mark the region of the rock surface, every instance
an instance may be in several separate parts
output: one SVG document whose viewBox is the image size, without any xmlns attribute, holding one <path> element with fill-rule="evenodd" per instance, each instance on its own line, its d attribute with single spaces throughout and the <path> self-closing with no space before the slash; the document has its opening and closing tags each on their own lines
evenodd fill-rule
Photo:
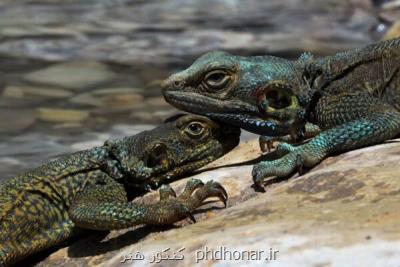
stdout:
<svg viewBox="0 0 400 267">
<path fill-rule="evenodd" d="M 37 116 L 39 120 L 54 122 L 78 122 L 83 121 L 89 118 L 89 113 L 82 110 L 60 109 L 45 108 L 41 108 L 37 110 L 38 115 Z"/>
<path fill-rule="evenodd" d="M 220 203 L 213 203 L 203 208 L 203 212 L 195 214 L 198 222 L 192 225 L 185 221 L 177 223 L 178 228 L 162 229 L 151 227 L 135 227 L 128 230 L 111 232 L 105 239 L 92 237 L 77 242 L 52 254 L 36 266 L 149 266 L 160 266 L 150 262 L 157 253 L 169 248 L 163 255 L 173 257 L 173 253 L 182 248 L 186 248 L 175 256 L 184 255 L 184 260 L 164 260 L 161 266 L 192 266 L 198 260 L 198 266 L 224 266 L 235 264 L 254 266 L 258 265 L 295 267 L 310 266 L 354 267 L 375 266 L 398 267 L 400 260 L 400 178 L 400 139 L 395 140 L 328 158 L 319 165 L 301 177 L 296 176 L 288 180 L 270 184 L 264 193 L 255 192 L 251 187 L 251 164 L 259 160 L 260 154 L 257 140 L 253 139 L 246 142 L 225 157 L 205 167 L 203 172 L 193 176 L 206 181 L 211 179 L 221 182 L 227 190 L 230 197 L 227 209 L 221 209 Z M 154 192 L 137 201 L 149 202 L 156 201 L 158 195 Z M 188 179 L 172 183 L 173 188 L 179 193 Z M 144 260 L 125 260 L 131 257 L 138 251 L 144 254 Z M 207 249 L 214 252 L 214 260 L 211 259 L 211 252 L 208 253 L 208 260 L 201 260 Z M 253 255 L 253 260 L 248 260 L 251 251 L 257 251 L 262 258 Z M 217 259 L 225 249 L 226 260 Z M 240 254 L 244 253 L 241 260 L 232 260 Z"/>
<path fill-rule="evenodd" d="M 82 89 L 86 88 L 112 80 L 116 76 L 108 70 L 106 66 L 95 62 L 69 62 L 62 64 L 56 65 L 27 74 L 24 78 L 27 81 L 32 83 L 63 87 L 70 89 Z"/>
</svg>

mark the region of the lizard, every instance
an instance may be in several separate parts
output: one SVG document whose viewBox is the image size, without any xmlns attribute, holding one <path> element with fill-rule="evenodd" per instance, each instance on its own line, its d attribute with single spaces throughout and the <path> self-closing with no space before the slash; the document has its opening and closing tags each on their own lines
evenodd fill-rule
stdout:
<svg viewBox="0 0 400 267">
<path fill-rule="evenodd" d="M 168 225 L 187 217 L 196 222 L 191 212 L 203 205 L 205 200 L 210 197 L 219 198 L 226 206 L 227 194 L 224 188 L 218 183 L 211 180 L 204 184 L 198 179 L 189 179 L 183 192 L 178 197 L 168 184 L 174 180 L 203 166 L 227 153 L 239 143 L 240 129 L 223 123 L 214 122 L 206 117 L 194 115 L 180 115 L 153 129 L 131 136 L 105 142 L 103 146 L 99 146 L 86 150 L 79 151 L 49 162 L 23 174 L 10 179 L 0 185 L 0 266 L 8 266 L 28 256 L 66 241 L 88 229 L 93 230 L 117 230 L 140 224 L 157 225 Z M 144 192 L 159 188 L 160 201 L 153 204 L 140 204 L 131 202 L 137 192 Z"/>
<path fill-rule="evenodd" d="M 400 39 L 393 39 L 370 44 L 363 47 L 341 52 L 326 57 L 318 57 L 306 52 L 296 60 L 292 60 L 269 55 L 261 56 L 237 56 L 221 51 L 209 52 L 200 57 L 187 69 L 173 74 L 162 82 L 161 88 L 166 101 L 176 107 L 192 113 L 205 115 L 240 127 L 254 133 L 278 138 L 289 135 L 298 140 L 296 145 L 282 143 L 277 146 L 278 159 L 260 162 L 253 167 L 252 175 L 255 185 L 261 187 L 268 177 L 286 178 L 297 170 L 302 171 L 303 167 L 312 168 L 328 156 L 379 143 L 392 138 L 400 133 Z M 313 131 L 315 136 L 304 143 L 300 142 L 308 135 L 307 131 L 308 125 L 314 125 L 311 129 L 319 128 L 321 132 Z"/>
</svg>

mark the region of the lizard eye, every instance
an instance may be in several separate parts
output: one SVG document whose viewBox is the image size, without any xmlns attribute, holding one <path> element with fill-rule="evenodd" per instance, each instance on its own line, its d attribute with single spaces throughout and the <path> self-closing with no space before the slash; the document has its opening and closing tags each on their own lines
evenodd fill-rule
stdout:
<svg viewBox="0 0 400 267">
<path fill-rule="evenodd" d="M 198 122 L 191 122 L 191 123 L 187 125 L 184 131 L 191 137 L 197 137 L 201 135 L 202 135 L 205 130 L 205 128 L 203 124 Z"/>
<path fill-rule="evenodd" d="M 270 90 L 272 91 L 268 91 L 265 95 L 265 99 L 267 100 L 269 106 L 275 109 L 282 109 L 287 107 L 291 105 L 291 97 L 287 94 L 283 92 L 280 90 Z"/>
<path fill-rule="evenodd" d="M 222 70 L 213 70 L 205 75 L 203 82 L 204 84 L 207 88 L 217 90 L 222 89 L 228 84 L 230 80 L 230 76 L 226 71 Z"/>
</svg>

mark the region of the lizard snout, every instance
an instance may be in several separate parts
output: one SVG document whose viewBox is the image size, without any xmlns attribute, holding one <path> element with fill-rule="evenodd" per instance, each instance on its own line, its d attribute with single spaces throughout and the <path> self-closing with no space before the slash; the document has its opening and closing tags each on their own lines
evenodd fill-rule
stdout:
<svg viewBox="0 0 400 267">
<path fill-rule="evenodd" d="M 163 92 L 164 92 L 168 90 L 180 90 L 184 88 L 185 84 L 184 80 L 179 78 L 180 77 L 176 77 L 176 75 L 173 75 L 161 82 L 161 88 Z"/>
</svg>

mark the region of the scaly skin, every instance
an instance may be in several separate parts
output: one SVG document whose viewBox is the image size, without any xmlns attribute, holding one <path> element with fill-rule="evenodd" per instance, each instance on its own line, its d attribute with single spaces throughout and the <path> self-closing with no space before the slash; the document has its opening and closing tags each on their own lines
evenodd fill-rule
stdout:
<svg viewBox="0 0 400 267">
<path fill-rule="evenodd" d="M 319 128 L 323 131 L 307 143 L 299 146 L 294 146 L 284 143 L 276 149 L 283 155 L 279 160 L 262 162 L 256 165 L 253 170 L 253 177 L 256 184 L 261 185 L 267 176 L 285 177 L 302 166 L 313 167 L 329 155 L 383 142 L 400 133 L 400 39 L 385 41 L 323 58 L 315 58 L 310 54 L 305 53 L 295 61 L 269 56 L 244 57 L 236 56 L 221 52 L 212 52 L 204 55 L 194 62 L 188 69 L 173 75 L 163 82 L 163 93 L 166 100 L 173 105 L 189 112 L 206 115 L 259 134 L 271 136 L 260 140 L 262 146 L 275 138 L 282 138 L 287 134 L 300 141 L 308 135 L 306 126 L 314 125 L 313 129 Z"/>
<path fill-rule="evenodd" d="M 188 216 L 193 219 L 191 212 L 203 204 L 204 200 L 209 197 L 217 197 L 226 204 L 227 196 L 225 190 L 217 183 L 211 181 L 204 185 L 198 180 L 191 179 L 182 194 L 176 198 L 174 192 L 167 184 L 185 174 L 203 166 L 228 152 L 238 144 L 240 132 L 238 128 L 216 123 L 205 117 L 192 115 L 185 115 L 173 119 L 157 128 L 115 141 L 108 141 L 102 146 L 68 155 L 43 165 L 33 170 L 9 180 L 0 186 L 0 266 L 7 266 L 27 256 L 60 243 L 85 229 L 102 230 L 120 229 L 139 224 L 171 224 Z M 161 185 L 159 202 L 152 205 L 136 204 L 129 201 L 135 193 L 157 187 Z"/>
</svg>

